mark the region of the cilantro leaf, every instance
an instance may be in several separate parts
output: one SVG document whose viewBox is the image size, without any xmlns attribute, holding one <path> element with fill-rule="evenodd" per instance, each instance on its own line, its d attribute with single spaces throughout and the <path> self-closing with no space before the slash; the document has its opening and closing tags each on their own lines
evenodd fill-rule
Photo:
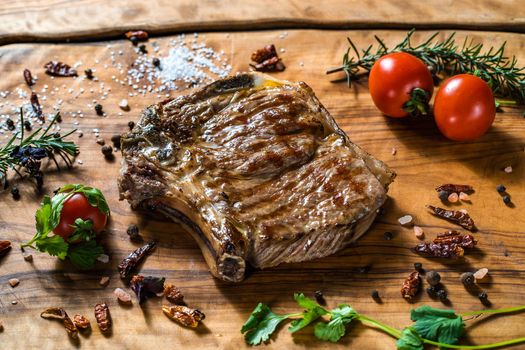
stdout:
<svg viewBox="0 0 525 350">
<path fill-rule="evenodd" d="M 41 206 L 35 213 L 36 225 L 37 235 L 42 235 L 46 234 L 52 230 L 51 224 L 49 219 L 51 216 L 52 210 L 52 206 L 50 197 L 46 195 L 43 199 Z"/>
<path fill-rule="evenodd" d="M 68 252 L 68 245 L 61 236 L 56 235 L 50 236 L 46 236 L 39 239 L 35 242 L 37 249 L 42 252 L 46 252 L 52 256 L 57 256 L 59 259 L 64 260 Z"/>
<path fill-rule="evenodd" d="M 454 310 L 445 310 L 433 308 L 429 306 L 422 306 L 411 311 L 411 320 L 416 322 L 413 327 L 421 337 L 435 341 L 448 344 L 456 344 L 464 332 L 465 325 L 461 317 L 455 314 Z"/>
<path fill-rule="evenodd" d="M 298 294 L 294 294 L 294 298 L 298 304 L 302 307 L 307 309 L 303 313 L 303 318 L 299 319 L 293 321 L 288 329 L 292 333 L 296 332 L 305 327 L 323 315 L 327 314 L 329 312 L 322 307 L 312 299 L 308 298 L 302 293 Z"/>
<path fill-rule="evenodd" d="M 272 312 L 268 306 L 262 303 L 259 303 L 241 329 L 241 333 L 245 333 L 245 339 L 248 344 L 253 345 L 257 345 L 268 340 L 279 324 L 289 316 L 287 315 L 278 315 Z"/>
<path fill-rule="evenodd" d="M 335 309 L 330 312 L 331 318 L 328 323 L 322 322 L 317 323 L 314 329 L 314 333 L 316 337 L 322 340 L 326 340 L 332 342 L 337 342 L 341 337 L 345 335 L 346 327 L 353 319 L 357 317 L 357 312 L 348 305 L 342 304 Z"/>
<path fill-rule="evenodd" d="M 79 184 L 73 184 L 67 185 L 62 187 L 59 191 L 59 193 L 80 193 L 84 194 L 91 206 L 99 208 L 101 212 L 108 216 L 110 215 L 110 210 L 105 198 L 101 191 L 99 189 Z"/>
<path fill-rule="evenodd" d="M 417 332 L 411 327 L 408 327 L 403 330 L 400 340 L 399 338 L 396 342 L 397 349 L 402 350 L 424 350 L 424 344 Z"/>
<path fill-rule="evenodd" d="M 68 242 L 89 241 L 96 238 L 96 232 L 93 231 L 93 222 L 90 220 L 84 220 L 80 218 L 77 218 L 74 225 L 72 225 L 75 229 L 74 233 L 68 238 Z"/>
<path fill-rule="evenodd" d="M 67 255 L 73 264 L 77 267 L 81 269 L 89 269 L 93 268 L 98 257 L 102 254 L 104 254 L 104 251 L 102 247 L 97 245 L 96 241 L 92 240 L 91 241 L 74 244 L 70 245 L 69 252 L 68 250 Z"/>
</svg>

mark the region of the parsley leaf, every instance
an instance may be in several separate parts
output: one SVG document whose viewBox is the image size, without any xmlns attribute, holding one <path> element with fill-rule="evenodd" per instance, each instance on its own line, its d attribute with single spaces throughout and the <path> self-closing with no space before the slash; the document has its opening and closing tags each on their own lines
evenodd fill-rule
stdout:
<svg viewBox="0 0 525 350">
<path fill-rule="evenodd" d="M 68 252 L 68 245 L 61 236 L 56 235 L 50 236 L 46 236 L 39 239 L 35 242 L 37 249 L 42 252 L 46 252 L 52 256 L 57 256 L 59 259 L 64 260 Z"/>
<path fill-rule="evenodd" d="M 104 251 L 102 247 L 97 245 L 96 241 L 92 240 L 87 242 L 83 242 L 78 244 L 71 245 L 67 254 L 72 263 L 77 267 L 81 269 L 89 269 L 93 268 L 95 264 L 98 257 L 102 254 L 104 254 Z"/>
<path fill-rule="evenodd" d="M 278 315 L 272 312 L 268 306 L 260 302 L 253 311 L 249 318 L 241 329 L 241 333 L 245 333 L 245 339 L 248 344 L 253 345 L 257 345 L 268 340 L 277 327 L 281 322 L 289 317 L 288 315 Z"/>
<path fill-rule="evenodd" d="M 296 332 L 305 327 L 323 315 L 327 314 L 329 312 L 322 307 L 312 299 L 308 298 L 302 293 L 299 294 L 295 293 L 294 296 L 295 301 L 302 307 L 306 309 L 303 313 L 302 318 L 293 321 L 288 329 L 292 333 Z"/>
<path fill-rule="evenodd" d="M 342 304 L 335 309 L 330 312 L 331 318 L 328 323 L 322 322 L 317 323 L 314 330 L 314 333 L 316 337 L 322 340 L 327 340 L 331 342 L 337 342 L 341 337 L 345 335 L 346 327 L 353 319 L 357 317 L 357 312 L 348 305 Z"/>
<path fill-rule="evenodd" d="M 90 220 L 84 220 L 80 218 L 77 218 L 74 225 L 72 225 L 75 229 L 74 233 L 68 238 L 68 242 L 89 241 L 96 238 L 96 232 L 93 231 L 93 222 Z"/>
<path fill-rule="evenodd" d="M 79 184 L 73 184 L 67 185 L 62 187 L 59 191 L 59 193 L 69 193 L 71 192 L 84 194 L 91 206 L 99 208 L 101 212 L 108 216 L 110 215 L 110 210 L 105 198 L 101 191 L 99 189 Z"/>
<path fill-rule="evenodd" d="M 396 341 L 396 345 L 397 349 L 402 350 L 424 350 L 424 344 L 417 332 L 411 327 L 408 327 L 403 330 L 401 337 Z"/>
<path fill-rule="evenodd" d="M 411 320 L 416 322 L 413 327 L 421 337 L 435 341 L 448 344 L 456 344 L 464 332 L 465 325 L 461 317 L 455 314 L 454 310 L 445 310 L 433 308 L 429 306 L 422 306 L 411 311 Z"/>
</svg>

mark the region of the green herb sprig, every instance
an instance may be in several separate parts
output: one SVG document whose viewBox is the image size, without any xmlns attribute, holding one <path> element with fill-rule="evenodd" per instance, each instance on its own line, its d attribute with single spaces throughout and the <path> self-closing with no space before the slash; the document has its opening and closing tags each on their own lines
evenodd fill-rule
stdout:
<svg viewBox="0 0 525 350">
<path fill-rule="evenodd" d="M 509 57 L 505 56 L 505 42 L 498 48 L 491 47 L 484 51 L 484 45 L 480 43 L 476 44 L 466 36 L 462 46 L 455 41 L 455 32 L 442 41 L 434 41 L 440 32 L 433 33 L 426 41 L 418 45 L 412 45 L 411 38 L 416 30 L 412 29 L 401 42 L 389 49 L 381 38 L 374 36 L 378 44 L 376 48 L 372 45 L 360 51 L 348 37 L 349 48 L 343 56 L 343 62 L 341 66 L 327 71 L 327 74 L 343 71 L 346 75 L 348 84 L 359 79 L 362 74 L 368 74 L 375 62 L 384 55 L 394 52 L 406 52 L 421 59 L 430 69 L 435 78 L 441 78 L 462 73 L 476 74 L 488 83 L 496 96 L 514 99 L 521 103 L 525 103 L 525 67 L 518 66 L 516 56 Z"/>
<path fill-rule="evenodd" d="M 60 169 L 59 165 L 55 157 L 60 156 L 69 168 L 72 166 L 72 159 L 78 152 L 78 146 L 72 141 L 67 141 L 64 139 L 77 130 L 73 130 L 64 135 L 59 135 L 55 133 L 50 133 L 50 129 L 56 122 L 59 117 L 59 112 L 55 115 L 49 124 L 45 129 L 39 128 L 28 136 L 24 138 L 24 121 L 23 112 L 21 108 L 20 113 L 20 122 L 22 126 L 20 132 L 15 134 L 4 147 L 0 148 L 0 179 L 5 184 L 7 172 L 10 168 L 14 170 L 22 177 L 22 176 L 16 168 L 20 166 L 25 168 L 30 177 L 34 177 L 40 170 L 40 159 L 47 157 L 53 160 L 58 169 Z M 19 135 L 21 139 L 19 143 L 14 144 Z"/>
<path fill-rule="evenodd" d="M 293 333 L 316 321 L 313 332 L 317 338 L 324 341 L 337 342 L 345 335 L 347 325 L 354 321 L 358 321 L 365 325 L 382 331 L 397 339 L 396 346 L 398 350 L 424 350 L 424 344 L 434 345 L 441 348 L 458 349 L 491 349 L 510 345 L 525 342 L 525 337 L 484 345 L 457 345 L 458 341 L 465 335 L 465 321 L 472 317 L 488 314 L 499 314 L 512 313 L 525 310 L 525 306 L 494 310 L 481 310 L 457 315 L 453 310 L 445 310 L 424 306 L 411 310 L 411 319 L 415 323 L 402 330 L 393 328 L 367 316 L 360 314 L 349 305 L 343 304 L 329 311 L 318 304 L 313 300 L 301 294 L 294 294 L 294 300 L 305 310 L 301 313 L 295 313 L 282 315 L 274 314 L 266 304 L 259 303 L 241 329 L 247 343 L 251 345 L 257 345 L 268 340 L 281 322 L 291 319 L 293 320 L 288 330 Z"/>
<path fill-rule="evenodd" d="M 80 193 L 86 197 L 91 206 L 96 207 L 106 216 L 110 216 L 110 210 L 104 196 L 99 189 L 78 184 L 72 184 L 61 187 L 52 198 L 46 195 L 40 207 L 35 214 L 37 232 L 31 240 L 21 246 L 22 249 L 28 247 L 57 257 L 61 260 L 68 258 L 77 267 L 81 269 L 89 269 L 93 268 L 98 257 L 104 253 L 104 249 L 95 242 L 96 234 L 92 228 L 92 222 L 89 220 L 76 219 L 74 226 L 75 230 L 71 236 L 66 240 L 60 236 L 53 234 L 53 230 L 57 227 L 60 222 L 60 215 L 65 202 L 75 194 Z"/>
</svg>

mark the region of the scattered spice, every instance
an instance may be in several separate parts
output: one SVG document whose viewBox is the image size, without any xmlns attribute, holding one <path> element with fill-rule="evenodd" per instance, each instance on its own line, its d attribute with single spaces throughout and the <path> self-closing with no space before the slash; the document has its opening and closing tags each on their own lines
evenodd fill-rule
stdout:
<svg viewBox="0 0 525 350">
<path fill-rule="evenodd" d="M 125 33 L 126 38 L 130 39 L 133 37 L 140 41 L 144 41 L 148 40 L 149 36 L 147 32 L 143 30 L 132 30 L 134 31 L 129 31 Z"/>
<path fill-rule="evenodd" d="M 110 280 L 110 277 L 106 276 L 104 276 L 100 279 L 99 284 L 100 285 L 102 286 L 105 287 L 109 284 Z"/>
<path fill-rule="evenodd" d="M 13 199 L 15 200 L 19 200 L 20 198 L 20 194 L 19 189 L 15 186 L 13 186 L 10 191 Z"/>
<path fill-rule="evenodd" d="M 105 158 L 108 159 L 112 157 L 113 155 L 113 149 L 112 147 L 108 145 L 105 145 L 101 147 L 101 151 Z"/>
<path fill-rule="evenodd" d="M 378 291 L 377 290 L 373 290 L 371 293 L 371 297 L 377 302 L 381 299 Z"/>
<path fill-rule="evenodd" d="M 459 198 L 458 194 L 454 192 L 455 193 L 450 193 L 448 197 L 447 198 L 448 201 L 452 203 L 454 203 L 458 202 Z"/>
<path fill-rule="evenodd" d="M 145 45 L 143 44 L 142 44 L 138 46 L 139 52 L 144 53 L 142 54 L 147 54 L 148 52 Z"/>
<path fill-rule="evenodd" d="M 412 249 L 414 252 L 432 257 L 448 258 L 451 257 L 460 257 L 464 255 L 464 250 L 468 248 L 472 248 L 478 243 L 471 234 L 464 235 L 454 230 L 450 230 L 440 234 L 431 242 L 427 242 L 421 243 Z"/>
<path fill-rule="evenodd" d="M 15 125 L 12 119 L 8 118 L 7 118 L 5 122 L 8 129 L 9 130 L 11 131 L 15 129 Z"/>
<path fill-rule="evenodd" d="M 53 76 L 66 77 L 78 76 L 77 71 L 71 67 L 69 65 L 59 61 L 50 61 L 44 65 L 45 70 L 46 74 Z"/>
<path fill-rule="evenodd" d="M 423 267 L 422 263 L 417 262 L 415 263 L 414 264 L 414 269 L 420 273 L 424 273 Z"/>
<path fill-rule="evenodd" d="M 14 300 L 12 301 L 11 302 L 12 305 L 17 305 L 18 303 L 18 301 L 16 300 Z"/>
<path fill-rule="evenodd" d="M 512 166 L 508 166 L 504 168 L 504 172 L 507 173 L 512 173 L 513 171 L 513 170 Z"/>
<path fill-rule="evenodd" d="M 475 283 L 476 279 L 473 273 L 471 272 L 465 272 L 460 275 L 460 280 L 462 284 L 468 287 L 468 286 L 472 286 Z"/>
<path fill-rule="evenodd" d="M 90 321 L 84 316 L 79 314 L 76 314 L 73 318 L 73 322 L 77 329 L 81 330 L 85 330 L 91 327 Z"/>
<path fill-rule="evenodd" d="M 115 296 L 116 296 L 119 301 L 120 302 L 124 304 L 131 304 L 132 302 L 131 295 L 121 288 L 116 288 L 114 291 Z"/>
<path fill-rule="evenodd" d="M 436 188 L 436 192 L 444 191 L 448 193 L 458 193 L 462 192 L 469 193 L 475 192 L 473 187 L 469 185 L 451 184 L 444 184 L 437 187 Z"/>
<path fill-rule="evenodd" d="M 437 216 L 443 218 L 459 225 L 466 229 L 474 232 L 476 229 L 473 219 L 466 213 L 459 211 L 453 210 L 449 210 L 437 207 L 431 205 L 427 205 L 427 209 L 428 208 Z"/>
<path fill-rule="evenodd" d="M 137 275 L 132 277 L 130 284 L 131 289 L 135 292 L 139 301 L 139 304 L 143 303 L 147 298 L 163 295 L 164 291 L 164 286 L 165 278 L 161 278 L 150 276 L 145 277 L 141 275 Z"/>
<path fill-rule="evenodd" d="M 38 119 L 43 120 L 43 114 L 42 109 L 37 95 L 34 91 L 33 93 L 32 91 L 30 99 L 30 103 L 35 114 Z"/>
<path fill-rule="evenodd" d="M 13 288 L 19 285 L 20 281 L 18 280 L 20 279 L 14 278 L 8 280 L 9 285 Z"/>
<path fill-rule="evenodd" d="M 488 273 L 488 269 L 486 268 L 482 268 L 478 270 L 472 275 L 474 276 L 476 280 L 482 280 Z"/>
<path fill-rule="evenodd" d="M 49 308 L 43 311 L 40 316 L 45 319 L 57 319 L 62 321 L 65 328 L 69 336 L 74 339 L 78 338 L 78 331 L 75 325 L 66 312 L 63 308 L 59 307 L 52 307 L 54 308 Z"/>
<path fill-rule="evenodd" d="M 96 112 L 97 115 L 102 116 L 103 116 L 104 112 L 103 111 L 103 106 L 101 104 L 97 103 L 94 108 Z"/>
<path fill-rule="evenodd" d="M 483 291 L 479 293 L 478 296 L 479 299 L 483 305 L 490 305 L 490 301 L 488 299 L 488 294 L 484 291 Z"/>
<path fill-rule="evenodd" d="M 177 287 L 172 284 L 167 284 L 164 286 L 164 290 L 163 292 L 166 299 L 172 303 L 180 305 L 184 303 L 183 298 L 184 300 L 184 297 L 182 293 Z"/>
<path fill-rule="evenodd" d="M 4 327 L 2 322 L 0 319 L 0 331 L 1 333 L 4 329 Z"/>
<path fill-rule="evenodd" d="M 111 325 L 111 319 L 108 306 L 104 303 L 99 303 L 95 305 L 94 312 L 96 321 L 98 326 L 102 332 L 106 332 L 110 329 Z"/>
<path fill-rule="evenodd" d="M 509 204 L 511 203 L 511 199 L 509 195 L 504 195 L 502 198 L 503 202 L 508 205 Z"/>
<path fill-rule="evenodd" d="M 126 232 L 130 238 L 131 241 L 137 242 L 141 242 L 142 240 L 142 238 L 139 233 L 139 229 L 137 225 L 133 224 L 132 224 L 130 225 L 129 225 Z"/>
<path fill-rule="evenodd" d="M 428 287 L 426 290 L 427 294 L 432 298 L 436 298 L 437 296 L 438 291 L 441 289 L 441 285 L 440 284 L 436 284 L 438 285 Z"/>
<path fill-rule="evenodd" d="M 205 317 L 204 313 L 203 313 L 197 309 L 193 309 L 185 306 L 179 305 L 171 306 L 163 305 L 162 308 L 163 311 L 170 319 L 175 321 L 186 327 L 196 328 Z"/>
<path fill-rule="evenodd" d="M 92 69 L 89 68 L 84 71 L 86 78 L 91 80 L 92 79 L 94 78 Z"/>
<path fill-rule="evenodd" d="M 419 275 L 419 272 L 415 271 L 409 275 L 403 283 L 403 285 L 401 289 L 401 294 L 405 299 L 409 300 L 416 296 L 420 289 L 421 285 L 421 279 Z"/>
<path fill-rule="evenodd" d="M 393 239 L 393 233 L 389 231 L 385 231 L 387 232 L 384 232 L 384 239 L 388 241 L 392 239 Z"/>
<path fill-rule="evenodd" d="M 152 60 L 152 64 L 156 67 L 159 67 L 160 65 L 160 59 L 156 57 L 155 56 Z"/>
<path fill-rule="evenodd" d="M 121 143 L 121 135 L 119 134 L 114 134 L 113 136 L 112 134 L 111 141 L 112 143 L 114 148 L 119 149 L 120 149 Z"/>
<path fill-rule="evenodd" d="M 26 262 L 32 262 L 33 260 L 33 255 L 31 254 L 24 253 L 23 258 Z"/>
<path fill-rule="evenodd" d="M 129 111 L 130 110 L 128 100 L 126 99 L 122 99 L 119 103 L 119 107 L 123 110 L 125 111 Z"/>
<path fill-rule="evenodd" d="M 426 280 L 430 286 L 437 286 L 440 282 L 441 278 L 440 274 L 436 271 L 432 271 L 434 270 L 430 271 L 426 274 Z"/>
<path fill-rule="evenodd" d="M 32 126 L 30 121 L 29 120 L 25 120 L 24 123 L 24 127 L 26 131 L 30 131 L 32 130 Z"/>
<path fill-rule="evenodd" d="M 401 225 L 405 226 L 408 226 L 412 224 L 413 224 L 413 217 L 410 215 L 406 215 L 399 218 L 398 217 L 398 221 Z"/>
<path fill-rule="evenodd" d="M 6 240 L 2 241 L 0 241 L 0 257 L 5 256 L 11 248 L 11 242 Z"/>
<path fill-rule="evenodd" d="M 413 228 L 415 236 L 419 239 L 422 239 L 424 237 L 424 233 L 423 229 L 419 226 L 414 226 Z"/>
<path fill-rule="evenodd" d="M 326 301 L 324 297 L 323 292 L 320 290 L 316 290 L 314 293 L 314 297 L 318 304 L 322 305 L 326 305 Z"/>
<path fill-rule="evenodd" d="M 497 186 L 496 189 L 499 193 L 504 193 L 506 191 L 506 187 L 505 186 L 500 184 L 500 185 Z"/>
<path fill-rule="evenodd" d="M 29 69 L 24 69 L 23 74 L 24 79 L 27 85 L 30 87 L 33 85 L 34 85 L 35 82 Z"/>
<path fill-rule="evenodd" d="M 442 289 L 437 290 L 436 296 L 443 302 L 447 300 L 448 296 L 448 294 L 445 289 L 441 288 Z"/>
<path fill-rule="evenodd" d="M 397 154 L 397 149 L 396 148 L 392 148 L 391 153 L 393 156 Z"/>
<path fill-rule="evenodd" d="M 128 123 L 128 127 L 130 131 L 134 128 L 135 124 L 133 121 L 129 121 Z"/>
<path fill-rule="evenodd" d="M 105 144 L 105 143 L 104 139 L 100 138 L 97 138 L 96 141 L 97 144 L 101 145 L 101 146 Z"/>
<path fill-rule="evenodd" d="M 136 266 L 156 245 L 156 241 L 151 241 L 145 245 L 135 250 L 128 255 L 118 266 L 118 270 L 120 274 L 121 278 L 125 278 L 129 277 L 130 273 Z"/>
<path fill-rule="evenodd" d="M 257 71 L 267 72 L 284 71 L 285 67 L 278 55 L 274 45 L 272 44 L 259 49 L 252 53 L 251 58 L 252 61 L 256 62 L 255 66 L 251 64 L 249 65 Z"/>
</svg>

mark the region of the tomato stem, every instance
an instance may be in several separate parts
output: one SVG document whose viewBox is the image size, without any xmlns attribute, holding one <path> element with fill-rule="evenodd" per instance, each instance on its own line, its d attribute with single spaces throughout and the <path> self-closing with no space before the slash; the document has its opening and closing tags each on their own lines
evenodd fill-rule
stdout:
<svg viewBox="0 0 525 350">
<path fill-rule="evenodd" d="M 417 116 L 428 115 L 430 108 L 429 104 L 430 98 L 429 94 L 426 90 L 419 88 L 414 88 L 410 93 L 410 99 L 403 106 L 403 110 L 413 116 Z"/>
</svg>

